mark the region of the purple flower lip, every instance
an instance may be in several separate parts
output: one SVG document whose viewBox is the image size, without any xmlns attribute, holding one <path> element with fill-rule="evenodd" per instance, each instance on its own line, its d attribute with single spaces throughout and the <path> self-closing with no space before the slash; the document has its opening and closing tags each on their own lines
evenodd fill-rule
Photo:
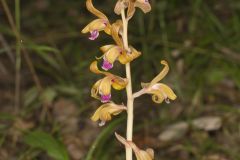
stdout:
<svg viewBox="0 0 240 160">
<path fill-rule="evenodd" d="M 90 31 L 90 35 L 91 34 L 89 38 L 90 40 L 94 40 L 98 38 L 99 34 L 98 30 L 92 30 L 94 31 Z"/>
<path fill-rule="evenodd" d="M 149 3 L 149 0 L 145 0 L 145 3 Z"/>
<path fill-rule="evenodd" d="M 101 101 L 102 103 L 106 103 L 110 101 L 111 97 L 111 94 L 107 95 L 101 95 Z"/>
<path fill-rule="evenodd" d="M 106 71 L 112 68 L 113 68 L 113 64 L 104 59 L 103 61 L 102 68 L 103 69 Z"/>
</svg>

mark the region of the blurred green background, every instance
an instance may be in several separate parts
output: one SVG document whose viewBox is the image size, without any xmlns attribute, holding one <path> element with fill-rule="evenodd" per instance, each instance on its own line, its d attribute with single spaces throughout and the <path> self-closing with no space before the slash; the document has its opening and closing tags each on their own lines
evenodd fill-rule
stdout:
<svg viewBox="0 0 240 160">
<path fill-rule="evenodd" d="M 92 114 L 101 103 L 90 97 L 90 90 L 95 81 L 102 77 L 92 74 L 89 70 L 90 63 L 102 54 L 98 49 L 103 45 L 113 43 L 111 38 L 103 34 L 95 41 L 89 41 L 86 35 L 80 33 L 81 29 L 95 18 L 85 9 L 85 0 L 1 0 L 0 11 L 0 160 L 113 160 L 124 160 L 124 147 L 112 136 L 115 131 L 124 136 L 126 125 L 126 114 L 124 113 L 118 116 L 101 128 L 89 119 Z M 140 82 L 149 82 L 162 68 L 159 62 L 164 59 L 169 62 L 171 71 L 163 81 L 172 87 L 178 96 L 178 99 L 170 104 L 154 104 L 149 95 L 143 96 L 135 101 L 134 141 L 142 150 L 150 147 L 155 150 L 155 160 L 240 160 L 240 91 L 240 0 L 213 0 L 209 1 L 199 0 L 150 0 L 152 11 L 145 15 L 138 9 L 135 15 L 129 23 L 129 43 L 142 52 L 142 56 L 132 63 L 133 84 L 134 91 L 140 90 Z M 119 17 L 112 12 L 116 0 L 94 0 L 95 6 L 105 13 L 113 23 Z M 117 103 L 126 102 L 125 90 L 118 92 L 114 91 L 113 98 Z M 123 66 L 117 63 L 112 72 L 122 76 L 126 74 Z M 20 31 L 20 38 L 16 38 L 16 31 Z"/>
</svg>

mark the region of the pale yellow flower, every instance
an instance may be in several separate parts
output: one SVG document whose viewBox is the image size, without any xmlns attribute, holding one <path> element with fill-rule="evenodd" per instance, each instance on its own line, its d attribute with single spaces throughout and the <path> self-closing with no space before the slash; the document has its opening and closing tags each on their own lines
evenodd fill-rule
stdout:
<svg viewBox="0 0 240 160">
<path fill-rule="evenodd" d="M 134 152 L 137 159 L 138 160 L 154 160 L 154 153 L 153 149 L 149 148 L 145 150 L 147 151 L 139 149 L 132 141 L 128 141 L 124 138 L 116 133 L 115 134 L 116 138 L 123 144 L 126 146 L 124 147 L 129 147 L 133 149 Z"/>
<path fill-rule="evenodd" d="M 91 120 L 97 122 L 95 121 L 100 121 L 99 125 L 102 126 L 108 121 L 110 121 L 112 119 L 112 115 L 117 115 L 121 113 L 123 111 L 128 109 L 123 105 L 118 105 L 114 103 L 107 103 L 102 105 L 95 111 L 95 112 L 93 116 L 92 115 Z"/>
<path fill-rule="evenodd" d="M 128 83 L 127 79 L 126 78 L 122 78 L 118 76 L 112 74 L 108 72 L 101 71 L 99 70 L 97 65 L 97 61 L 94 61 L 90 66 L 90 70 L 94 73 L 98 74 L 102 74 L 106 76 L 105 77 L 97 81 L 93 86 L 91 90 L 91 96 L 97 99 L 99 99 L 104 103 L 109 102 L 111 98 L 111 89 L 112 87 L 117 90 L 121 90 L 125 88 Z"/>
<path fill-rule="evenodd" d="M 148 0 L 118 0 L 115 7 L 114 12 L 119 15 L 121 14 L 121 10 L 127 8 L 128 8 L 127 15 L 128 18 L 130 19 L 133 15 L 135 12 L 135 8 L 137 7 L 141 9 L 144 13 L 146 13 L 150 11 L 151 11 L 151 6 Z"/>
<path fill-rule="evenodd" d="M 141 52 L 139 52 L 134 48 L 131 46 L 130 45 L 129 51 L 126 51 L 122 48 L 116 45 L 112 45 L 114 44 L 110 45 L 106 45 L 100 48 L 100 50 L 104 53 L 103 58 L 103 62 L 102 67 L 104 70 L 108 70 L 112 68 L 113 68 L 114 63 L 117 59 L 121 64 L 126 64 L 130 62 L 135 59 L 141 55 Z"/>
<path fill-rule="evenodd" d="M 107 17 L 101 12 L 94 7 L 92 3 L 92 0 L 87 0 L 86 3 L 87 9 L 92 13 L 98 17 L 98 19 L 96 19 L 89 23 L 81 32 L 84 33 L 89 33 L 90 31 L 90 35 L 89 39 L 91 40 L 95 40 L 99 35 L 100 30 L 101 31 L 105 31 L 107 34 L 111 34 L 111 26 Z"/>
<path fill-rule="evenodd" d="M 161 103 L 165 100 L 166 103 L 170 103 L 170 100 L 174 100 L 178 97 L 176 95 L 171 88 L 167 85 L 162 83 L 157 83 L 160 81 L 166 76 L 169 71 L 169 67 L 167 62 L 163 60 L 162 62 L 161 60 L 161 64 L 165 65 L 164 66 L 163 70 L 149 83 L 142 83 L 142 85 L 143 89 L 140 91 L 134 94 L 134 97 L 137 97 L 143 94 L 152 94 L 152 98 L 155 103 Z"/>
</svg>

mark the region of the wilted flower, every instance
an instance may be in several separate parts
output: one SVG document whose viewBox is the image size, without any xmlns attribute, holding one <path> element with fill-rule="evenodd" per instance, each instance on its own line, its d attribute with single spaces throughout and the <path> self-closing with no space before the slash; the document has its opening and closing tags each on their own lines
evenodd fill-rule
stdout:
<svg viewBox="0 0 240 160">
<path fill-rule="evenodd" d="M 139 8 L 145 13 L 149 12 L 151 10 L 151 6 L 148 0 L 118 0 L 118 1 L 115 7 L 114 12 L 119 15 L 121 14 L 121 10 L 127 8 L 128 8 L 127 15 L 128 18 L 130 19 L 133 15 L 135 11 L 136 6 L 137 7 Z"/>
<path fill-rule="evenodd" d="M 128 141 L 124 138 L 116 133 L 115 134 L 116 137 L 123 145 L 124 143 L 125 147 L 129 147 L 133 149 L 134 152 L 137 159 L 138 160 L 153 160 L 154 158 L 154 153 L 153 149 L 149 148 L 145 151 L 138 148 L 132 141 Z"/>
<path fill-rule="evenodd" d="M 127 51 L 124 48 L 122 40 L 119 36 L 121 30 L 122 24 L 123 23 L 119 20 L 112 25 L 111 32 L 111 34 L 117 45 L 112 44 L 110 45 L 106 45 L 100 48 L 100 50 L 105 54 L 101 57 L 103 57 L 103 63 L 102 67 L 104 70 L 108 70 L 112 68 L 115 61 L 118 60 L 121 64 L 125 64 L 130 62 L 135 59 L 141 55 L 141 52 L 139 52 L 134 48 L 131 45 Z"/>
<path fill-rule="evenodd" d="M 87 9 L 92 13 L 98 17 L 98 19 L 96 19 L 91 22 L 80 32 L 85 33 L 86 33 L 90 32 L 90 36 L 89 38 L 90 40 L 94 40 L 99 36 L 99 32 L 101 31 L 105 31 L 107 34 L 111 34 L 111 26 L 107 17 L 101 12 L 94 7 L 92 3 L 92 0 L 87 0 L 86 3 Z"/>
<path fill-rule="evenodd" d="M 100 120 L 100 121 L 99 125 L 102 126 L 106 123 L 104 122 L 110 121 L 112 119 L 112 115 L 117 115 L 121 113 L 123 111 L 127 109 L 124 105 L 119 105 L 112 103 L 108 103 L 101 105 L 95 112 L 93 116 L 91 118 L 92 121 L 96 121 L 95 122 Z"/>
<path fill-rule="evenodd" d="M 142 83 L 142 85 L 143 89 L 140 91 L 134 94 L 134 97 L 137 97 L 143 94 L 151 94 L 153 95 L 152 98 L 155 103 L 161 103 L 165 100 L 166 103 L 170 103 L 169 99 L 170 100 L 175 100 L 177 97 L 171 88 L 165 84 L 161 83 L 157 83 L 160 81 L 165 77 L 169 70 L 169 67 L 167 62 L 163 60 L 164 61 L 160 61 L 162 62 L 160 63 L 164 65 L 164 69 L 149 83 Z"/>
<path fill-rule="evenodd" d="M 105 77 L 97 81 L 93 86 L 91 92 L 92 97 L 96 98 L 101 100 L 101 102 L 105 103 L 110 101 L 111 97 L 111 87 L 112 87 L 117 90 L 120 90 L 125 88 L 128 82 L 127 79 L 123 78 L 120 77 L 112 74 L 108 72 L 100 71 L 97 66 L 97 61 L 94 61 L 90 66 L 90 70 L 94 73 L 98 74 L 102 74 L 106 76 Z M 98 96 L 99 94 L 100 96 L 100 97 Z"/>
</svg>

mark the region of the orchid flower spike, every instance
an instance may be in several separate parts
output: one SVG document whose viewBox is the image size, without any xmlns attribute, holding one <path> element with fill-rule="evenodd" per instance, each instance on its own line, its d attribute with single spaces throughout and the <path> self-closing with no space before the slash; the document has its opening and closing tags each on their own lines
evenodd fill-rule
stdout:
<svg viewBox="0 0 240 160">
<path fill-rule="evenodd" d="M 162 83 L 157 83 L 160 81 L 166 76 L 169 71 L 169 67 L 167 62 L 164 60 L 160 61 L 162 62 L 160 63 L 164 65 L 164 66 L 163 70 L 149 83 L 143 83 L 141 84 L 143 88 L 142 93 L 143 94 L 152 94 L 152 100 L 156 103 L 161 103 L 165 100 L 166 103 L 170 103 L 170 100 L 174 100 L 178 97 L 176 95 L 171 88 L 167 85 Z"/>
<path fill-rule="evenodd" d="M 112 74 L 108 72 L 101 71 L 99 70 L 97 65 L 97 61 L 94 61 L 90 66 L 90 70 L 94 73 L 98 74 L 102 74 L 106 76 L 105 77 L 97 81 L 93 86 L 91 90 L 91 96 L 97 99 L 100 99 L 102 103 L 106 103 L 110 101 L 111 97 L 111 87 L 112 87 L 117 90 L 121 90 L 125 88 L 128 83 L 128 81 L 126 78 L 122 78 L 118 76 Z"/>
<path fill-rule="evenodd" d="M 98 17 L 98 19 L 96 19 L 89 23 L 81 32 L 84 33 L 89 33 L 90 31 L 90 35 L 89 39 L 92 40 L 96 40 L 94 39 L 98 38 L 99 34 L 100 31 L 104 31 L 108 34 L 111 34 L 111 26 L 107 17 L 101 12 L 94 7 L 92 3 L 92 0 L 87 0 L 86 3 L 87 9 L 92 13 Z"/>
<path fill-rule="evenodd" d="M 134 152 L 137 159 L 138 160 L 154 160 L 154 153 L 153 149 L 149 148 L 145 150 L 147 151 L 139 149 L 132 141 L 128 141 L 124 138 L 115 132 L 115 135 L 118 140 L 124 145 L 126 146 L 124 147 L 129 147 L 133 149 Z"/>
<path fill-rule="evenodd" d="M 150 12 L 151 10 L 151 6 L 148 0 L 118 0 L 118 2 L 117 2 L 115 7 L 114 12 L 119 15 L 121 14 L 121 10 L 127 8 L 128 8 L 127 15 L 128 19 L 130 19 L 134 14 L 136 9 L 135 8 L 137 7 L 141 9 L 144 13 Z"/>
<path fill-rule="evenodd" d="M 117 115 L 121 113 L 123 111 L 128 109 L 123 105 L 118 105 L 114 103 L 107 103 L 102 105 L 95 111 L 95 112 L 93 116 L 92 115 L 91 120 L 97 122 L 95 121 L 100 121 L 99 126 L 103 126 L 106 122 L 111 120 L 112 119 L 112 115 Z"/>
</svg>

